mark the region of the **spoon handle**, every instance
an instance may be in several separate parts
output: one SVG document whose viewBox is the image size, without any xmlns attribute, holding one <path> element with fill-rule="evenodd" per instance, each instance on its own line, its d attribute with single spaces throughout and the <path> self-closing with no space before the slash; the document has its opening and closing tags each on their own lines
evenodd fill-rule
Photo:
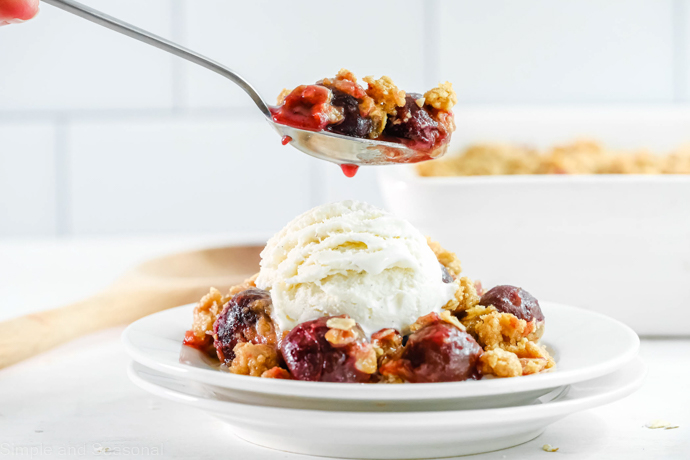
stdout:
<svg viewBox="0 0 690 460">
<path fill-rule="evenodd" d="M 44 2 L 97 24 L 160 49 L 213 71 L 231 80 L 247 93 L 265 116 L 271 119 L 271 114 L 269 108 L 252 85 L 235 72 L 219 63 L 161 37 L 125 22 L 92 8 L 72 0 L 41 0 Z"/>
</svg>

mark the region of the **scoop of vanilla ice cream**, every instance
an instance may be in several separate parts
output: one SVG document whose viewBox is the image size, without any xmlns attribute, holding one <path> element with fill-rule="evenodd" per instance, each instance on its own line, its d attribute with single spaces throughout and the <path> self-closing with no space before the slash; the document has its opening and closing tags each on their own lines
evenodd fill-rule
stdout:
<svg viewBox="0 0 690 460">
<path fill-rule="evenodd" d="M 261 270 L 255 285 L 269 291 L 273 302 L 275 320 L 281 329 L 288 330 L 300 323 L 326 316 L 347 314 L 358 322 L 368 335 L 384 328 L 394 328 L 405 333 L 419 316 L 439 311 L 455 295 L 457 284 L 443 282 L 441 266 L 423 235 L 408 222 L 366 203 L 351 200 L 319 206 L 299 216 L 269 240 L 261 255 Z"/>
</svg>

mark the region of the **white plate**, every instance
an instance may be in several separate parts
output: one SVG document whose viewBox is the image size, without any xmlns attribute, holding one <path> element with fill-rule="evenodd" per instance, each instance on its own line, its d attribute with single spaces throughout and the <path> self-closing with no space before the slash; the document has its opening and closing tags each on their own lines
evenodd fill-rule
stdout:
<svg viewBox="0 0 690 460">
<path fill-rule="evenodd" d="M 254 404 L 295 407 L 303 407 L 311 401 L 319 400 L 327 405 L 310 406 L 317 409 L 402 411 L 502 407 L 526 403 L 559 387 L 595 378 L 613 372 L 632 360 L 638 352 L 639 339 L 631 329 L 619 322 L 603 315 L 573 307 L 546 302 L 541 303 L 546 319 L 544 342 L 553 351 L 557 364 L 556 371 L 536 375 L 505 379 L 485 379 L 477 381 L 398 385 L 347 384 L 266 379 L 232 374 L 221 371 L 201 353 L 181 345 L 185 331 L 191 326 L 193 306 L 183 306 L 151 315 L 130 325 L 123 334 L 124 347 L 134 360 L 150 368 L 178 377 L 226 389 L 225 396 Z"/>
<path fill-rule="evenodd" d="M 130 366 L 129 375 L 133 382 L 143 389 L 159 396 L 204 410 L 229 424 L 237 436 L 255 444 L 275 449 L 302 454 L 354 458 L 392 458 L 399 459 L 441 457 L 473 454 L 502 449 L 526 442 L 540 435 L 548 425 L 570 414 L 612 402 L 628 395 L 640 387 L 646 373 L 646 365 L 638 358 L 618 371 L 596 379 L 576 384 L 543 397 L 534 404 L 517 407 L 479 410 L 399 413 L 353 412 L 330 412 L 256 406 L 213 400 L 189 387 L 184 379 L 175 378 L 135 363 Z"/>
</svg>

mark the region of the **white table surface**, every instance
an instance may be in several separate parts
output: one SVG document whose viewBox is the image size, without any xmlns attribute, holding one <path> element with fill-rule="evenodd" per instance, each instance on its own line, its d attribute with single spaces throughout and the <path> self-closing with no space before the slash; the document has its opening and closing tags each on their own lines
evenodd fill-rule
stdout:
<svg viewBox="0 0 690 460">
<path fill-rule="evenodd" d="M 0 371 L 0 458 L 98 458 L 102 457 L 270 459 L 308 459 L 312 458 L 260 448 L 237 439 L 224 424 L 196 410 L 151 396 L 129 382 L 125 372 L 128 360 L 118 339 L 123 328 L 114 328 L 79 339 L 40 356 Z M 690 459 L 690 339 L 648 339 L 642 341 L 641 355 L 649 366 L 649 375 L 643 387 L 635 394 L 615 403 L 571 416 L 554 424 L 535 440 L 514 448 L 470 457 L 474 459 L 542 459 L 546 458 L 591 459 Z M 130 266 L 144 259 L 170 251 L 248 240 L 245 236 L 217 236 L 120 238 L 61 241 L 0 241 L 0 319 L 60 305 L 97 292 Z M 644 425 L 655 419 L 664 419 L 680 427 L 672 430 L 650 430 Z M 547 443 L 560 448 L 556 453 L 543 452 L 541 446 Z"/>
</svg>

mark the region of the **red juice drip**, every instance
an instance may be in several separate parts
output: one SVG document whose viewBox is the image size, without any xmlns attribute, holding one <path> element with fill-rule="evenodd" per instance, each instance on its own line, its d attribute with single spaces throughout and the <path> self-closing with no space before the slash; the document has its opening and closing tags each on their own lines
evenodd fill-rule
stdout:
<svg viewBox="0 0 690 460">
<path fill-rule="evenodd" d="M 345 176 L 351 178 L 355 176 L 358 170 L 359 166 L 350 164 L 342 164 L 340 166 Z"/>
<path fill-rule="evenodd" d="M 287 145 L 290 141 L 291 143 L 292 139 L 291 137 L 286 135 L 287 136 L 283 136 L 281 141 L 282 145 Z"/>
</svg>

